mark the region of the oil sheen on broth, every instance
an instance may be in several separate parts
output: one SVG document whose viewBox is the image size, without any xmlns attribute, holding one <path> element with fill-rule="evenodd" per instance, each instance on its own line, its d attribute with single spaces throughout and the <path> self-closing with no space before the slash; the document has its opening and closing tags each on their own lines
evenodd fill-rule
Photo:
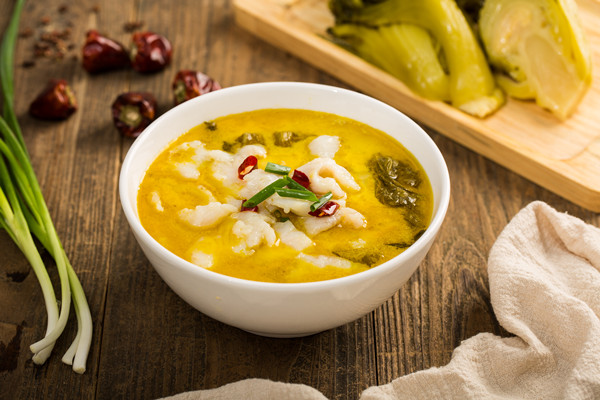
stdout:
<svg viewBox="0 0 600 400">
<path fill-rule="evenodd" d="M 302 282 L 326 280 L 353 274 L 375 267 L 402 252 L 420 236 L 429 224 L 432 212 L 433 197 L 430 183 L 421 165 L 400 143 L 378 130 L 354 120 L 328 113 L 293 109 L 265 109 L 221 117 L 197 126 L 174 141 L 156 158 L 147 171 L 138 191 L 138 211 L 143 227 L 164 247 L 184 259 L 215 272 L 244 279 L 269 282 Z M 314 199 L 299 199 L 274 193 L 252 210 L 242 210 L 242 203 L 273 182 L 293 176 L 295 170 L 301 171 L 311 184 L 307 187 L 318 198 L 330 192 L 332 203 L 319 210 L 326 216 L 309 216 Z M 287 176 L 265 171 L 268 162 L 291 168 Z M 245 175 L 238 173 L 243 162 L 250 163 L 256 156 L 257 167 Z M 292 183 L 283 187 L 296 194 L 303 191 Z M 302 174 L 296 173 L 296 180 L 301 183 Z M 332 216 L 325 212 L 338 207 Z"/>
</svg>

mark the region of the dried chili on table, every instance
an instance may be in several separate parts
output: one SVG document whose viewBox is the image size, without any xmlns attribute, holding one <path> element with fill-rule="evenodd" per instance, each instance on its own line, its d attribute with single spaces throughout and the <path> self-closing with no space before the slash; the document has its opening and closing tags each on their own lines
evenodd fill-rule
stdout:
<svg viewBox="0 0 600 400">
<path fill-rule="evenodd" d="M 128 51 L 121 43 L 101 35 L 95 30 L 87 31 L 86 40 L 82 49 L 82 64 L 84 69 L 90 73 L 96 73 L 123 68 L 130 66 L 131 62 Z"/>
<path fill-rule="evenodd" d="M 139 72 L 146 73 L 159 71 L 163 69 L 170 63 L 172 55 L 172 48 L 171 44 L 167 38 L 153 32 L 148 31 L 144 32 L 137 32 L 133 34 L 132 39 L 133 43 L 131 52 L 131 56 L 132 67 Z"/>
<path fill-rule="evenodd" d="M 175 76 L 172 83 L 172 87 L 174 98 L 174 104 L 177 105 L 206 93 L 221 89 L 220 84 L 207 75 L 193 70 L 180 70 Z"/>
<path fill-rule="evenodd" d="M 112 113 L 114 125 L 122 135 L 130 137 L 136 137 L 155 119 L 157 103 L 155 98 L 151 93 L 137 92 L 127 92 L 118 96 L 112 105 Z"/>
<path fill-rule="evenodd" d="M 62 120 L 67 118 L 77 110 L 77 103 L 74 94 L 66 80 L 62 79 L 51 79 L 39 95 L 34 99 L 29 108 L 29 113 L 36 118 L 50 120 Z"/>
</svg>

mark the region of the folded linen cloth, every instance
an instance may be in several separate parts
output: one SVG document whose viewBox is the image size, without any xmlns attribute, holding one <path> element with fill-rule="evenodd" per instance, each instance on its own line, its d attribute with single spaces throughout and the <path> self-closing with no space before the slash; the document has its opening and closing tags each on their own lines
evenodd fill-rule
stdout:
<svg viewBox="0 0 600 400">
<path fill-rule="evenodd" d="M 600 399 L 600 230 L 570 215 L 558 212 L 543 202 L 535 201 L 519 212 L 504 229 L 490 251 L 488 266 L 491 302 L 498 321 L 513 337 L 502 338 L 489 333 L 481 333 L 464 341 L 455 349 L 448 365 L 417 372 L 401 377 L 385 385 L 368 388 L 362 394 L 359 400 L 445 399 Z M 169 398 L 173 400 L 267 399 L 320 400 L 326 399 L 318 390 L 299 384 L 287 384 L 259 379 L 249 379 L 211 390 L 183 393 Z"/>
<path fill-rule="evenodd" d="M 317 390 L 306 385 L 300 384 L 293 384 L 278 382 L 262 379 L 247 379 L 225 385 L 215 389 L 193 391 L 181 393 L 164 399 L 173 400 L 327 400 L 325 396 Z"/>
</svg>

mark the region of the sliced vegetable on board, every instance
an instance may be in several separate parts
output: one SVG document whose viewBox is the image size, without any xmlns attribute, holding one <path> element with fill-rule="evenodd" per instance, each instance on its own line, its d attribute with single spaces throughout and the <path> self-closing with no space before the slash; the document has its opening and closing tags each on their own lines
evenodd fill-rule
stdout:
<svg viewBox="0 0 600 400">
<path fill-rule="evenodd" d="M 329 7 L 335 17 L 335 25 L 328 31 L 335 37 L 335 41 L 344 43 L 363 58 L 377 61 L 377 65 L 391 73 L 399 73 L 398 79 L 408 79 L 407 85 L 427 93 L 426 97 L 444 100 L 448 97 L 451 104 L 464 112 L 479 117 L 484 117 L 496 111 L 504 102 L 504 95 L 497 86 L 484 54 L 468 21 L 454 0 L 353 0 L 330 0 Z M 375 39 L 367 29 L 378 30 L 385 38 Z M 442 71 L 446 72 L 447 84 L 443 81 Z M 425 39 L 424 33 L 431 34 L 431 40 Z M 412 63 L 420 63 L 416 68 Z"/>
<path fill-rule="evenodd" d="M 394 24 L 374 27 L 352 24 L 338 24 L 328 31 L 337 38 L 337 43 L 398 78 L 402 81 L 412 90 L 427 99 L 446 101 L 450 101 L 449 78 L 440 60 L 440 50 L 436 43 L 427 30 L 413 24 Z"/>
<path fill-rule="evenodd" d="M 486 0 L 480 12 L 478 24 L 482 41 L 490 62 L 497 72 L 496 77 L 498 84 L 510 96 L 521 99 L 535 100 L 538 105 L 549 110 L 561 120 L 568 118 L 572 114 L 591 85 L 592 75 L 591 53 L 583 34 L 576 10 L 576 4 L 571 0 Z"/>
<path fill-rule="evenodd" d="M 591 54 L 577 14 L 577 6 L 574 0 L 352 0 L 329 0 L 329 8 L 335 18 L 335 24 L 328 29 L 332 41 L 399 79 L 411 90 L 424 98 L 448 102 L 464 112 L 479 117 L 486 117 L 502 106 L 504 95 L 523 100 L 532 100 L 562 120 L 572 115 L 591 85 Z"/>
</svg>

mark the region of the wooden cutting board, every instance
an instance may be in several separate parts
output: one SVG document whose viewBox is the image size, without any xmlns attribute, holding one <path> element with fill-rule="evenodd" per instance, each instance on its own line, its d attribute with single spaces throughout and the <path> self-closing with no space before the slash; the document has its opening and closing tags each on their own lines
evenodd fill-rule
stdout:
<svg viewBox="0 0 600 400">
<path fill-rule="evenodd" d="M 360 91 L 387 103 L 403 112 L 412 118 L 555 193 L 587 209 L 600 213 L 600 51 L 600 3 L 596 0 L 578 0 L 579 13 L 588 41 L 593 51 L 593 84 L 574 115 L 562 123 L 552 115 L 534 104 L 510 99 L 504 107 L 490 117 L 480 119 L 467 115 L 444 103 L 424 100 L 411 92 L 402 82 L 324 39 L 326 29 L 335 22 L 327 7 L 327 0 L 234 0 L 236 23 L 262 39 L 302 59 L 308 63 L 334 76 Z"/>
</svg>

